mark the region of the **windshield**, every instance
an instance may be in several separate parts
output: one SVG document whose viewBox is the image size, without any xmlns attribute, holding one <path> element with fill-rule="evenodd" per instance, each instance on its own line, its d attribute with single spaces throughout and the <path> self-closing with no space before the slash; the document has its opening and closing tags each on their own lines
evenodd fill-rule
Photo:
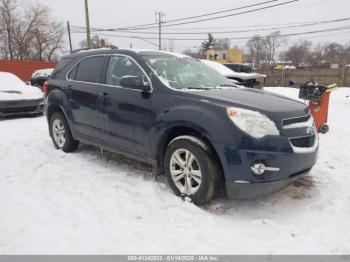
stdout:
<svg viewBox="0 0 350 262">
<path fill-rule="evenodd" d="M 233 82 L 232 82 L 213 69 L 197 60 L 190 58 L 180 58 L 175 56 L 159 55 L 144 55 L 143 57 L 151 68 L 153 69 L 160 79 L 172 88 L 181 90 L 188 89 L 214 89 L 227 86 L 230 87 L 236 87 Z"/>
</svg>

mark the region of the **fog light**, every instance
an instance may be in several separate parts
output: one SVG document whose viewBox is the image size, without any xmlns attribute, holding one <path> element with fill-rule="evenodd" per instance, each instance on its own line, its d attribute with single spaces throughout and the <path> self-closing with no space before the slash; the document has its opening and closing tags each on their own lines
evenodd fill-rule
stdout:
<svg viewBox="0 0 350 262">
<path fill-rule="evenodd" d="M 259 176 L 263 175 L 266 171 L 275 172 L 279 172 L 280 170 L 280 168 L 274 167 L 268 167 L 263 163 L 259 162 L 255 162 L 251 167 L 251 169 L 254 174 L 254 175 Z"/>
<path fill-rule="evenodd" d="M 260 176 L 265 172 L 266 168 L 266 166 L 262 163 L 255 163 L 251 168 L 252 172 L 253 170 L 254 175 Z"/>
</svg>

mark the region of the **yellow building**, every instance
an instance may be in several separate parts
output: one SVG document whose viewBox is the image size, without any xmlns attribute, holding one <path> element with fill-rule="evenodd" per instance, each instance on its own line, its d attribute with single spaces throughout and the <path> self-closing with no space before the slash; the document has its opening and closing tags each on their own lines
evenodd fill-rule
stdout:
<svg viewBox="0 0 350 262">
<path fill-rule="evenodd" d="M 235 48 L 228 48 L 230 49 L 223 50 L 219 50 L 211 49 L 206 52 L 207 59 L 213 61 L 215 61 L 221 63 L 233 63 L 242 64 L 243 62 L 243 52 L 241 49 Z"/>
</svg>

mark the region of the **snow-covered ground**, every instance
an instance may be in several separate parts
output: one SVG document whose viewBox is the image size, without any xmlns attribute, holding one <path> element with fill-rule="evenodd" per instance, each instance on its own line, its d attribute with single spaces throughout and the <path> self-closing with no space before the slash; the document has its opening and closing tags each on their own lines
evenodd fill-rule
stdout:
<svg viewBox="0 0 350 262">
<path fill-rule="evenodd" d="M 281 191 L 261 200 L 249 201 L 235 201 L 220 199 L 205 207 L 197 207 L 174 196 L 161 177 L 153 177 L 151 167 L 107 153 L 102 156 L 97 148 L 83 145 L 76 153 L 68 154 L 55 150 L 48 135 L 47 125 L 44 117 L 7 120 L 0 122 L 0 254 L 165 254 L 339 254 L 350 253 L 350 174 L 349 170 L 350 156 L 350 125 L 349 121 L 350 103 L 350 88 L 344 88 L 332 94 L 330 117 L 330 133 L 321 136 L 321 145 L 319 161 L 309 175 Z M 277 92 L 295 95 L 295 90 L 276 88 Z"/>
</svg>

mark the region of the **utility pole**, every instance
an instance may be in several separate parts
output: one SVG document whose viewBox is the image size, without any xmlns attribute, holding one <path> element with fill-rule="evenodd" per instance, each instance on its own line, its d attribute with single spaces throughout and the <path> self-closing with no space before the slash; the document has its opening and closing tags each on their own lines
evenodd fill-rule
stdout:
<svg viewBox="0 0 350 262">
<path fill-rule="evenodd" d="M 89 13 L 88 4 L 88 0 L 85 0 L 85 12 L 86 22 L 86 26 L 87 42 L 87 47 L 90 48 L 91 46 L 90 28 Z"/>
<path fill-rule="evenodd" d="M 70 24 L 68 20 L 67 23 L 67 28 L 69 40 L 70 52 L 71 54 L 73 50 L 72 49 L 72 41 L 71 37 Z"/>
<path fill-rule="evenodd" d="M 164 23 L 163 17 L 164 19 L 165 15 L 165 14 L 161 12 L 156 11 L 155 13 L 156 17 L 156 22 L 160 23 L 159 24 L 159 50 L 162 50 L 161 37 L 161 33 L 162 33 L 161 31 L 162 23 Z"/>
</svg>

